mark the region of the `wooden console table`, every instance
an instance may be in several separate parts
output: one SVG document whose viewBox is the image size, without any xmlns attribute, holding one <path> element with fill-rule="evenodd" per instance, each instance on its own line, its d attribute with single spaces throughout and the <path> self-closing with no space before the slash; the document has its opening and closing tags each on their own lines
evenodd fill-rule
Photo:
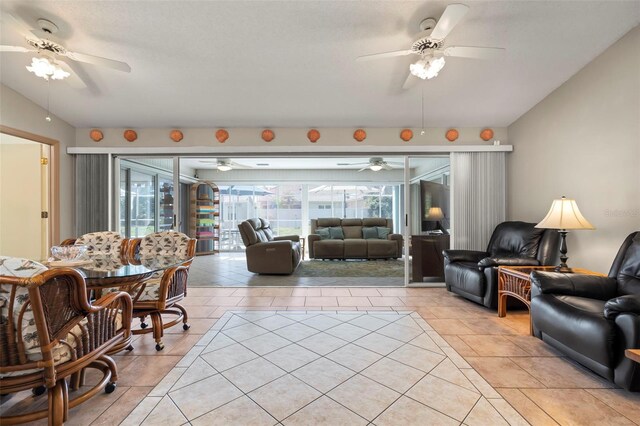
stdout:
<svg viewBox="0 0 640 426">
<path fill-rule="evenodd" d="M 498 317 L 505 317 L 507 308 L 507 297 L 510 296 L 522 301 L 530 311 L 531 289 L 530 274 L 534 271 L 542 271 L 553 272 L 556 266 L 499 266 L 498 271 Z M 572 268 L 574 274 L 578 274 L 603 276 L 603 274 L 596 272 L 578 268 Z M 530 323 L 530 334 L 533 335 L 533 330 L 531 320 Z"/>
<path fill-rule="evenodd" d="M 422 282 L 425 277 L 435 277 L 444 280 L 444 260 L 442 251 L 449 248 L 450 236 L 446 234 L 439 235 L 411 235 L 412 262 L 412 282 Z"/>
</svg>

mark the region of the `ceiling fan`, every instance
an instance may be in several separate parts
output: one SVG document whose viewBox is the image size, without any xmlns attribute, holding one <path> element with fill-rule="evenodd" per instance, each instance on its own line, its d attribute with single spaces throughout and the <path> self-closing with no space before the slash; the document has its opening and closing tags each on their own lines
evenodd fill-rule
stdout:
<svg viewBox="0 0 640 426">
<path fill-rule="evenodd" d="M 217 170 L 222 172 L 229 171 L 235 169 L 249 169 L 250 167 L 237 163 L 227 158 L 220 158 L 216 160 L 200 160 L 201 163 L 208 164 L 215 164 Z"/>
<path fill-rule="evenodd" d="M 339 166 L 365 165 L 365 167 L 361 168 L 359 172 L 369 169 L 375 172 L 382 170 L 391 170 L 394 168 L 390 165 L 392 164 L 396 166 L 402 166 L 402 163 L 397 163 L 389 162 L 385 161 L 382 157 L 371 157 L 368 162 L 350 163 L 337 163 L 338 167 Z"/>
<path fill-rule="evenodd" d="M 27 70 L 47 80 L 51 79 L 58 80 L 66 79 L 71 86 L 77 88 L 85 88 L 86 84 L 79 75 L 71 70 L 75 61 L 111 68 L 123 72 L 130 72 L 131 68 L 127 63 L 115 60 L 78 52 L 70 51 L 55 38 L 54 34 L 58 32 L 58 28 L 53 22 L 42 18 L 37 20 L 39 29 L 33 29 L 25 22 L 10 13 L 4 13 L 4 23 L 14 27 L 17 32 L 24 36 L 26 42 L 24 46 L 0 45 L 0 52 L 17 53 L 36 53 L 32 60 L 31 66 L 27 66 Z"/>
<path fill-rule="evenodd" d="M 445 57 L 457 57 L 479 59 L 498 59 L 506 49 L 493 47 L 445 46 L 445 39 L 468 12 L 469 6 L 462 4 L 450 4 L 446 9 L 438 21 L 433 18 L 427 18 L 420 23 L 420 32 L 409 49 L 366 55 L 358 57 L 357 61 L 365 61 L 400 56 L 419 55 L 420 59 L 410 65 L 408 75 L 402 88 L 409 88 L 419 78 L 423 80 L 436 77 L 445 64 Z"/>
</svg>

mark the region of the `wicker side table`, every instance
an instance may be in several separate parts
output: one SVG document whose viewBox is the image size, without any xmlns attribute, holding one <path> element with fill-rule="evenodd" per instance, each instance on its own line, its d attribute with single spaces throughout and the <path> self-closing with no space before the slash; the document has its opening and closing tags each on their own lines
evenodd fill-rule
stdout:
<svg viewBox="0 0 640 426">
<path fill-rule="evenodd" d="M 530 274 L 534 271 L 554 271 L 555 266 L 500 266 L 498 274 L 498 316 L 502 317 L 506 316 L 507 304 L 507 297 L 510 296 L 522 301 L 530 311 L 531 289 Z M 597 275 L 602 276 L 603 274 L 596 272 L 578 268 L 572 268 L 574 274 Z M 533 330 L 531 320 L 530 323 L 530 334 L 533 335 Z"/>
</svg>

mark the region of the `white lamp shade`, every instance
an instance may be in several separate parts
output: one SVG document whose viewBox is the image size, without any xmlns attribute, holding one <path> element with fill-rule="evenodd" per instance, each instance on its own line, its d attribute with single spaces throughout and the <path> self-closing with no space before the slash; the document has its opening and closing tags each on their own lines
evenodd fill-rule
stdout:
<svg viewBox="0 0 640 426">
<path fill-rule="evenodd" d="M 588 229 L 593 230 L 595 228 L 581 213 L 574 199 L 568 199 L 563 196 L 561 199 L 554 200 L 550 209 L 546 216 L 541 222 L 536 225 L 536 228 L 573 230 L 580 229 Z"/>
<path fill-rule="evenodd" d="M 426 220 L 433 221 L 443 220 L 444 216 L 442 209 L 439 207 L 431 207 L 428 211 L 426 218 Z"/>
</svg>

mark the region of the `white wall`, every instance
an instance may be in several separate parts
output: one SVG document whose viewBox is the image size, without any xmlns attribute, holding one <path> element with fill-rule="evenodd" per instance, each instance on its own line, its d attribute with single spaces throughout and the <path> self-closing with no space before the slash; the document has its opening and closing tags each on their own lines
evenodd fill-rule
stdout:
<svg viewBox="0 0 640 426">
<path fill-rule="evenodd" d="M 510 142 L 514 147 L 513 153 L 508 156 L 508 219 L 537 222 L 544 217 L 553 199 L 565 195 L 576 200 L 583 214 L 597 229 L 593 231 L 575 231 L 568 236 L 569 265 L 603 272 L 607 272 L 622 241 L 630 232 L 640 229 L 640 27 L 636 27 L 511 125 L 508 129 Z"/>
<path fill-rule="evenodd" d="M 66 148 L 75 144 L 75 128 L 51 114 L 52 122 L 45 122 L 46 110 L 5 85 L 0 84 L 0 124 L 17 129 L 59 141 L 60 201 L 60 238 L 62 239 L 74 236 L 74 202 L 75 198 L 74 189 L 74 165 L 73 156 L 66 154 Z"/>
</svg>

